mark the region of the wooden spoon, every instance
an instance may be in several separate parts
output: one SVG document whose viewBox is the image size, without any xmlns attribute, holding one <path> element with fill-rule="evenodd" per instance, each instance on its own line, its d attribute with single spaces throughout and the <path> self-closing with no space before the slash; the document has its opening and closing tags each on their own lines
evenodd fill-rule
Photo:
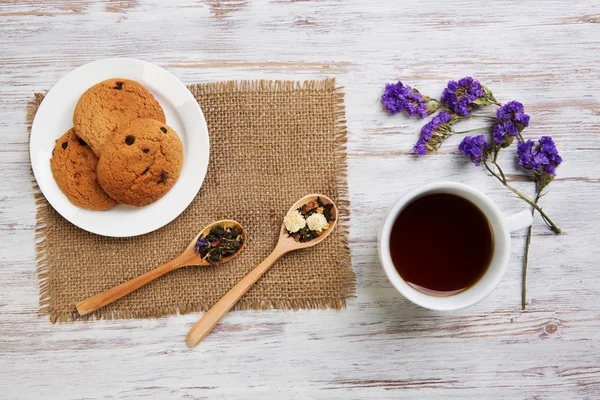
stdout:
<svg viewBox="0 0 600 400">
<path fill-rule="evenodd" d="M 306 242 L 296 242 L 288 233 L 284 224 L 282 224 L 278 241 L 272 253 L 265 258 L 261 263 L 238 283 L 206 313 L 202 317 L 191 329 L 187 335 L 186 342 L 190 347 L 196 346 L 214 327 L 223 317 L 238 301 L 268 270 L 275 262 L 285 254 L 292 251 L 311 247 L 323 241 L 332 232 L 336 225 L 338 218 L 338 212 L 336 207 L 332 200 L 324 195 L 316 194 L 312 194 L 304 197 L 298 201 L 288 210 L 292 212 L 310 201 L 314 201 L 319 197 L 324 204 L 333 204 L 332 211 L 332 216 L 334 220 L 330 222 L 330 226 L 328 230 L 323 231 L 322 235 L 316 238 Z"/>
<path fill-rule="evenodd" d="M 246 243 L 246 233 L 243 227 L 238 222 L 231 220 L 222 220 L 213 223 L 205 227 L 191 242 L 184 252 L 176 258 L 157 268 L 99 294 L 84 300 L 75 306 L 80 315 L 85 315 L 97 310 L 119 299 L 171 271 L 187 266 L 206 266 L 211 264 L 207 261 L 202 259 L 200 255 L 195 252 L 196 243 L 200 235 L 207 235 L 213 227 L 220 225 L 225 228 L 235 226 L 241 229 L 243 244 L 237 252 L 217 262 L 219 264 L 227 262 L 238 256 L 244 250 Z"/>
</svg>

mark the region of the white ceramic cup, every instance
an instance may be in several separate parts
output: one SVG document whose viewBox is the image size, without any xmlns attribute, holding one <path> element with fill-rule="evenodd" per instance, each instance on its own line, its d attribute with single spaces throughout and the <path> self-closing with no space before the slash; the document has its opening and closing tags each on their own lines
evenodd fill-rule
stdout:
<svg viewBox="0 0 600 400">
<path fill-rule="evenodd" d="M 532 224 L 532 216 L 530 211 L 526 210 L 505 216 L 498 208 L 494 202 L 481 192 L 467 185 L 454 182 L 439 182 L 422 186 L 412 191 L 400 199 L 391 209 L 386 217 L 379 235 L 378 246 L 379 254 L 382 266 L 389 280 L 402 295 L 414 303 L 425 308 L 442 311 L 460 309 L 473 305 L 488 296 L 498 284 L 506 271 L 511 251 L 511 242 L 510 233 L 527 227 Z M 404 208 L 418 198 L 434 193 L 446 193 L 461 196 L 476 205 L 484 214 L 488 220 L 493 233 L 494 245 L 492 260 L 485 274 L 476 284 L 456 294 L 448 296 L 434 296 L 420 292 L 404 281 L 395 268 L 390 253 L 390 234 L 395 221 Z"/>
</svg>

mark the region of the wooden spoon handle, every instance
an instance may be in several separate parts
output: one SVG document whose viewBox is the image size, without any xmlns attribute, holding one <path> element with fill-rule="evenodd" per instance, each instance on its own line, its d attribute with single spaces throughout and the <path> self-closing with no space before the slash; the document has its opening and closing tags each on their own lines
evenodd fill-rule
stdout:
<svg viewBox="0 0 600 400">
<path fill-rule="evenodd" d="M 277 248 L 268 256 L 254 269 L 239 282 L 207 312 L 203 316 L 191 329 L 187 334 L 186 341 L 189 347 L 194 347 L 200 342 L 229 311 L 238 301 L 268 270 L 286 251 Z"/>
<path fill-rule="evenodd" d="M 157 268 L 101 293 L 86 299 L 76 305 L 76 309 L 81 316 L 88 314 L 101 308 L 119 299 L 143 286 L 169 272 L 186 265 L 190 260 L 191 257 L 180 256 Z"/>
</svg>

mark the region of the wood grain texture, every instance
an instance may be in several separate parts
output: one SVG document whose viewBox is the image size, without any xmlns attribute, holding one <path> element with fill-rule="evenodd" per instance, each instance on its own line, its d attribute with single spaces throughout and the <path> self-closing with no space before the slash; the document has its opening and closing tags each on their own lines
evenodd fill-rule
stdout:
<svg viewBox="0 0 600 400">
<path fill-rule="evenodd" d="M 524 398 L 595 399 L 600 391 L 600 323 L 599 222 L 600 166 L 596 153 L 600 148 L 600 4 L 596 1 L 460 1 L 452 8 L 443 0 L 401 4 L 393 0 L 349 1 L 225 1 L 11 1 L 0 1 L 0 166 L 3 174 L 0 189 L 0 388 L 3 398 L 333 398 Z M 358 282 L 357 296 L 345 311 L 252 311 L 231 313 L 198 347 L 189 350 L 183 339 L 199 314 L 147 320 L 107 321 L 53 325 L 37 316 L 38 294 L 34 248 L 34 206 L 29 176 L 25 105 L 35 91 L 45 91 L 73 68 L 96 59 L 116 56 L 139 57 L 164 67 L 186 83 L 236 79 L 316 79 L 335 76 L 345 88 L 349 139 L 348 146 L 349 180 L 352 213 L 350 241 Z M 447 179 L 468 183 L 490 195 L 504 211 L 523 207 L 505 189 L 457 155 L 455 137 L 439 153 L 423 161 L 409 154 L 420 122 L 384 114 L 378 100 L 384 83 L 398 78 L 436 96 L 449 79 L 471 74 L 490 86 L 499 100 L 520 99 L 532 116 L 529 136 L 553 135 L 566 160 L 542 205 L 565 232 L 560 238 L 550 233 L 537 217 L 531 249 L 528 311 L 520 312 L 520 283 L 524 233 L 513 234 L 513 255 L 507 275 L 496 290 L 480 304 L 459 312 L 437 313 L 423 310 L 402 299 L 387 281 L 377 261 L 376 237 L 381 217 L 398 196 L 425 182 Z M 516 186 L 531 194 L 533 187 L 505 155 L 503 162 Z"/>
</svg>

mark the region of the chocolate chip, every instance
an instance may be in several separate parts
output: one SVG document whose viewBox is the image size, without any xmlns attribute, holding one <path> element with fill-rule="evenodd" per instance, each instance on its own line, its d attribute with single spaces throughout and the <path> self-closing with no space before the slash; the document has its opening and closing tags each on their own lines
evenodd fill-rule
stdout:
<svg viewBox="0 0 600 400">
<path fill-rule="evenodd" d="M 166 134 L 167 133 L 167 129 L 165 127 L 161 127 L 160 130 L 164 133 Z"/>
<path fill-rule="evenodd" d="M 88 145 L 87 144 L 85 141 L 78 137 L 78 141 L 80 145 L 84 147 Z"/>
<path fill-rule="evenodd" d="M 128 135 L 125 140 L 126 144 L 128 145 L 132 145 L 135 141 L 135 137 L 132 135 Z"/>
<path fill-rule="evenodd" d="M 77 179 L 81 177 L 81 174 L 78 172 L 77 171 L 74 175 L 74 178 Z"/>
<path fill-rule="evenodd" d="M 123 82 L 122 81 L 118 81 L 117 80 L 115 88 L 114 86 L 113 89 L 118 90 L 122 90 L 123 86 Z"/>
<path fill-rule="evenodd" d="M 62 146 L 63 149 L 66 149 L 68 145 L 68 142 L 63 142 L 61 146 Z"/>
<path fill-rule="evenodd" d="M 156 183 L 165 183 L 168 178 L 168 173 L 166 171 L 162 170 L 160 174 L 160 180 Z"/>
<path fill-rule="evenodd" d="M 149 148 L 145 148 L 141 151 L 145 152 L 143 153 L 147 153 L 151 150 Z"/>
<path fill-rule="evenodd" d="M 145 175 L 149 170 L 149 167 L 146 167 L 142 173 L 141 174 L 141 175 Z"/>
</svg>

